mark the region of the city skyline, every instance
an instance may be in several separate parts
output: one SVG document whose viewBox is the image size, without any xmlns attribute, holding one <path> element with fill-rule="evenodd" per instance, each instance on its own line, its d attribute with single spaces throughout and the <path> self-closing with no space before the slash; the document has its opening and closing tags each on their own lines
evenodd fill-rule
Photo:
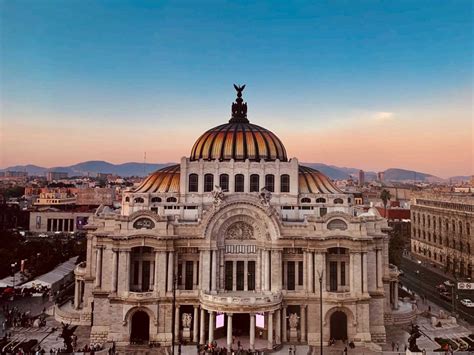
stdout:
<svg viewBox="0 0 474 355">
<path fill-rule="evenodd" d="M 142 161 L 145 150 L 148 162 L 177 162 L 183 156 L 189 156 L 192 145 L 203 131 L 229 120 L 231 103 L 235 97 L 232 83 L 247 84 L 243 99 L 248 102 L 250 122 L 266 127 L 282 138 L 289 156 L 300 160 L 379 171 L 394 167 L 420 171 L 443 177 L 473 174 L 472 79 L 471 2 L 443 2 L 349 3 L 345 2 L 295 6 L 279 3 L 184 6 L 174 6 L 144 2 L 67 2 L 24 2 L 2 3 L 1 99 L 2 103 L 1 168 L 16 165 L 64 166 L 87 160 L 105 160 L 115 163 Z"/>
</svg>

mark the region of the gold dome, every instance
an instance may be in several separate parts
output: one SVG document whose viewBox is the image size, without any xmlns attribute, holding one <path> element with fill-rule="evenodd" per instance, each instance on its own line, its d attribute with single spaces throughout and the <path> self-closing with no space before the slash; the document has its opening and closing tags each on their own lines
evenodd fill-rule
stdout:
<svg viewBox="0 0 474 355">
<path fill-rule="evenodd" d="M 207 160 L 235 160 L 242 161 L 248 159 L 252 161 L 259 161 L 262 159 L 268 161 L 279 159 L 281 161 L 288 161 L 287 157 L 285 147 L 277 136 L 270 131 L 257 125 L 249 123 L 247 116 L 247 104 L 243 102 L 242 95 L 242 91 L 245 87 L 245 85 L 241 87 L 234 85 L 237 92 L 237 99 L 232 105 L 232 117 L 228 123 L 220 125 L 209 130 L 199 137 L 193 146 L 190 157 L 191 161 L 202 159 Z"/>
<path fill-rule="evenodd" d="M 180 177 L 180 165 L 176 164 L 161 169 L 156 171 L 148 176 L 133 192 L 140 193 L 179 193 Z"/>
<path fill-rule="evenodd" d="M 336 187 L 329 179 L 328 177 L 319 171 L 312 168 L 299 165 L 299 193 L 310 193 L 333 194 L 339 194 L 343 192 Z"/>
</svg>

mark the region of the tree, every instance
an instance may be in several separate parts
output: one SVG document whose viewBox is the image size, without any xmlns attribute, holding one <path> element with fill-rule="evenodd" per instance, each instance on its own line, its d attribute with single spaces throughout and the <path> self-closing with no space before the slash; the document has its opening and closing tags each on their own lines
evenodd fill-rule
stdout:
<svg viewBox="0 0 474 355">
<path fill-rule="evenodd" d="M 390 202 L 391 197 L 392 197 L 390 192 L 388 190 L 384 189 L 381 192 L 380 197 L 383 203 L 384 207 L 384 217 L 387 218 L 387 206 L 389 200 Z"/>
</svg>

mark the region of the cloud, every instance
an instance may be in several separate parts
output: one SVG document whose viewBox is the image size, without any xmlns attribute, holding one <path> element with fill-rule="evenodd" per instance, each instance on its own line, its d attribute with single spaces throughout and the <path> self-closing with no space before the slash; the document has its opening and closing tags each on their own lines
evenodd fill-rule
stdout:
<svg viewBox="0 0 474 355">
<path fill-rule="evenodd" d="M 373 119 L 377 121 L 390 121 L 394 119 L 395 115 L 393 112 L 384 112 L 380 111 L 382 112 L 375 112 L 372 116 Z"/>
</svg>

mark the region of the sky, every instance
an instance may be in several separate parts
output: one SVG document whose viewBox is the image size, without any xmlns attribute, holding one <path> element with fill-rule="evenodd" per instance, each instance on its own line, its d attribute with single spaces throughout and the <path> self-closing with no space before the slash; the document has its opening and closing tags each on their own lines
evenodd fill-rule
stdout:
<svg viewBox="0 0 474 355">
<path fill-rule="evenodd" d="M 194 141 L 207 129 L 228 121 L 235 94 L 232 83 L 247 84 L 243 95 L 248 104 L 248 120 L 275 132 L 283 142 L 289 156 L 304 162 L 315 162 L 380 171 L 390 168 L 412 169 L 444 177 L 473 174 L 473 4 L 470 0 L 344 1 L 176 1 L 0 0 L 0 168 L 21 164 L 33 164 L 48 167 L 69 165 L 88 160 L 104 160 L 114 163 L 142 161 L 146 151 L 147 162 L 177 162 L 183 156 L 189 156 Z"/>
</svg>

